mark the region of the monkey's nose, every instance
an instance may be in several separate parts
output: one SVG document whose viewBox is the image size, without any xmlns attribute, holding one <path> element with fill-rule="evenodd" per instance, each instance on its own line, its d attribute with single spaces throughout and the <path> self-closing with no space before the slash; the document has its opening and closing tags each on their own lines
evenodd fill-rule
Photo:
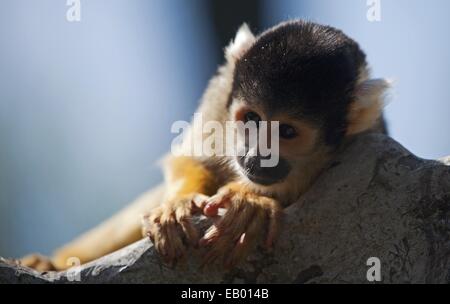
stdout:
<svg viewBox="0 0 450 304">
<path fill-rule="evenodd" d="M 270 154 L 266 156 L 259 155 L 253 156 L 248 156 L 244 158 L 244 166 L 251 174 L 260 175 L 271 175 L 271 171 L 273 171 L 273 168 L 277 168 L 276 167 L 265 167 L 263 164 L 263 160 L 267 160 L 271 159 L 271 155 Z"/>
<path fill-rule="evenodd" d="M 281 158 L 279 160 L 277 165 L 272 167 L 266 167 L 261 164 L 263 164 L 262 160 L 266 159 L 270 159 L 271 155 L 265 156 L 258 155 L 256 156 L 252 156 L 240 157 L 238 161 L 240 165 L 245 171 L 246 176 L 252 181 L 259 184 L 268 185 L 273 184 L 282 180 L 288 175 L 290 171 L 290 167 L 287 161 Z"/>
</svg>

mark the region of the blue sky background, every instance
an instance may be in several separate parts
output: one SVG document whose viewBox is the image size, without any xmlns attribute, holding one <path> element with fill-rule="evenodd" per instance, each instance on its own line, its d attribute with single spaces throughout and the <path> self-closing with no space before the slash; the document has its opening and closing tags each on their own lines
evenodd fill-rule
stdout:
<svg viewBox="0 0 450 304">
<path fill-rule="evenodd" d="M 170 126 L 174 120 L 189 120 L 209 79 L 222 59 L 214 56 L 216 38 L 210 28 L 203 1 L 82 0 L 82 22 L 67 23 L 65 1 L 51 0 L 30 1 L 22 0 L 2 0 L 0 15 L 0 256 L 18 256 L 33 251 L 46 253 L 108 217 L 138 195 L 162 179 L 156 163 L 160 156 L 169 149 L 171 140 Z M 396 79 L 396 86 L 386 110 L 391 135 L 421 157 L 435 158 L 450 154 L 449 118 L 450 38 L 448 34 L 450 2 L 445 0 L 424 1 L 382 0 L 382 22 L 371 23 L 366 20 L 367 5 L 365 0 L 265 1 L 262 15 L 266 27 L 285 19 L 302 17 L 338 27 L 357 40 L 366 52 L 376 77 L 388 77 Z"/>
</svg>

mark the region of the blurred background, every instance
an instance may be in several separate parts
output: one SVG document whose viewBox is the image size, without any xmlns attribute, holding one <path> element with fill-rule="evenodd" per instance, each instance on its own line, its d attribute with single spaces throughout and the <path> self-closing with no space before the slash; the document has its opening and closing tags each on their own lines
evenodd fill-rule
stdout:
<svg viewBox="0 0 450 304">
<path fill-rule="evenodd" d="M 338 27 L 358 41 L 366 52 L 375 77 L 391 77 L 397 82 L 385 111 L 391 135 L 414 153 L 425 158 L 437 158 L 450 154 L 450 89 L 450 38 L 448 34 L 450 2 L 446 0 L 381 0 L 381 21 L 369 22 L 367 18 L 368 5 L 366 0 L 284 0 L 217 1 L 209 0 L 81 0 L 81 22 L 67 22 L 66 13 L 69 8 L 64 0 L 1 0 L 0 8 L 0 255 L 7 258 L 37 251 L 45 254 L 110 216 L 141 193 L 160 182 L 161 176 L 157 163 L 159 157 L 169 150 L 174 134 L 170 134 L 170 126 L 176 120 L 189 120 L 209 79 L 223 59 L 222 49 L 230 40 L 241 23 L 247 21 L 255 33 L 289 18 L 304 18 Z"/>
</svg>

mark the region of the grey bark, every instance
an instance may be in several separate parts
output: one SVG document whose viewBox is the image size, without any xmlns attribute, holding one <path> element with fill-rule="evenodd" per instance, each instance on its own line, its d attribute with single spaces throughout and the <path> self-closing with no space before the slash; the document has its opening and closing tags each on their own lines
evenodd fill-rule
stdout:
<svg viewBox="0 0 450 304">
<path fill-rule="evenodd" d="M 450 283 L 450 166 L 450 157 L 438 161 L 426 160 L 416 157 L 391 138 L 377 134 L 366 134 L 355 139 L 345 147 L 309 191 L 295 204 L 286 209 L 282 231 L 274 251 L 269 254 L 259 249 L 241 266 L 231 271 L 225 272 L 219 269 L 198 270 L 201 252 L 193 251 L 185 265 L 173 268 L 163 265 L 149 240 L 143 240 L 70 272 L 40 274 L 5 260 L 0 263 L 0 283 L 25 283 L 68 282 L 80 276 L 82 283 L 274 283 L 367 283 L 366 274 L 370 266 L 366 264 L 369 257 L 377 257 L 381 262 L 382 283 Z M 207 219 L 199 218 L 198 225 L 204 227 L 208 225 Z"/>
</svg>

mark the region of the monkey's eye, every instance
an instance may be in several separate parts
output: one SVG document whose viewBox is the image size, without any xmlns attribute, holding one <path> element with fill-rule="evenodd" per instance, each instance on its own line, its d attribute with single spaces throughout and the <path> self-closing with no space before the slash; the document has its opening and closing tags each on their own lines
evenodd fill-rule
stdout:
<svg viewBox="0 0 450 304">
<path fill-rule="evenodd" d="M 281 138 L 287 139 L 291 139 L 297 136 L 297 133 L 294 127 L 291 126 L 286 124 L 281 124 L 279 127 L 279 134 Z"/>
<path fill-rule="evenodd" d="M 250 111 L 251 112 L 247 112 L 244 116 L 244 123 L 246 123 L 250 121 L 254 121 L 258 126 L 258 124 L 261 120 L 261 118 L 257 113 Z"/>
</svg>

